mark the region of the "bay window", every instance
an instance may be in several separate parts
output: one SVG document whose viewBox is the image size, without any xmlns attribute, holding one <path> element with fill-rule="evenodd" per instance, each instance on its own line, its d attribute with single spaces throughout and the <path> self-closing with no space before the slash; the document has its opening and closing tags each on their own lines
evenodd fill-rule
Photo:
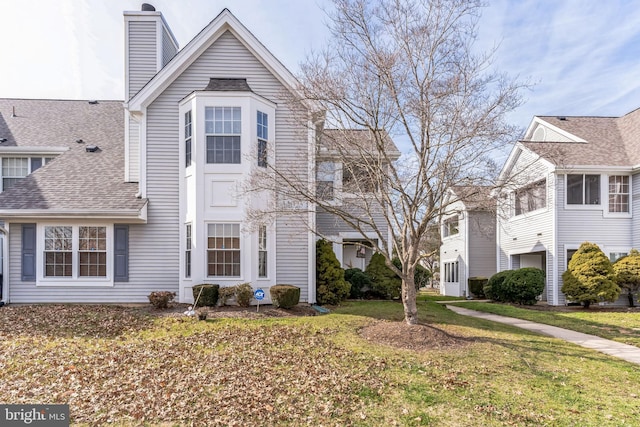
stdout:
<svg viewBox="0 0 640 427">
<path fill-rule="evenodd" d="M 258 277 L 263 278 L 267 278 L 267 227 L 264 225 L 260 225 L 258 232 Z"/>
<path fill-rule="evenodd" d="M 267 152 L 268 130 L 268 115 L 258 110 L 257 115 L 257 165 L 260 167 L 267 167 Z"/>
<path fill-rule="evenodd" d="M 184 130 L 185 144 L 185 167 L 189 167 L 192 163 L 192 115 L 190 110 L 185 113 L 185 126 Z"/>
</svg>

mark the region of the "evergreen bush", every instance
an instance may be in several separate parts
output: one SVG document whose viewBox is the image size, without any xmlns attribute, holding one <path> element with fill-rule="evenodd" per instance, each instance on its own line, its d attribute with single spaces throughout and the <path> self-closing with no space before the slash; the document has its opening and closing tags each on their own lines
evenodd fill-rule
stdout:
<svg viewBox="0 0 640 427">
<path fill-rule="evenodd" d="M 414 275 L 414 285 L 417 292 L 421 287 L 425 287 L 429 285 L 429 280 L 431 277 L 431 272 L 423 266 L 417 263 Z M 402 263 L 398 257 L 394 257 L 392 260 L 394 266 L 400 270 L 402 270 Z M 400 281 L 400 277 L 396 275 Z"/>
<path fill-rule="evenodd" d="M 612 264 L 609 259 L 598 246 L 592 243 L 584 242 L 571 259 L 568 265 L 568 269 L 562 274 L 563 284 L 561 290 L 564 293 L 568 300 L 582 303 L 585 308 L 589 308 L 590 304 L 595 302 L 606 301 L 614 302 L 618 297 L 620 293 L 620 288 L 615 282 L 615 276 Z"/>
<path fill-rule="evenodd" d="M 484 288 L 488 282 L 488 278 L 484 277 L 470 277 L 468 280 L 468 288 L 472 295 L 477 298 L 485 298 Z"/>
<path fill-rule="evenodd" d="M 505 302 L 517 303 L 523 305 L 534 305 L 537 301 L 537 297 L 544 291 L 545 277 L 544 273 L 541 269 L 530 267 L 526 267 L 514 271 L 507 277 L 499 288 L 504 290 L 504 297 Z"/>
<path fill-rule="evenodd" d="M 373 254 L 369 264 L 365 271 L 371 280 L 372 284 L 371 288 L 372 296 L 384 299 L 400 298 L 402 281 L 386 264 L 385 256 L 378 252 Z"/>
<path fill-rule="evenodd" d="M 299 303 L 300 295 L 300 288 L 292 285 L 281 284 L 270 287 L 270 294 L 273 306 L 278 308 L 289 309 L 295 306 Z"/>
<path fill-rule="evenodd" d="M 215 284 L 200 284 L 192 287 L 192 293 L 194 300 L 194 304 L 197 299 L 197 307 L 206 306 L 212 307 L 216 305 L 218 301 L 219 289 L 219 285 Z M 199 292 L 202 288 L 202 293 Z M 200 295 L 199 300 L 198 295 Z"/>
<path fill-rule="evenodd" d="M 617 260 L 613 265 L 614 272 L 616 276 L 617 285 L 627 292 L 629 307 L 634 307 L 634 297 L 640 290 L 640 252 L 633 248 L 628 255 Z"/>
<path fill-rule="evenodd" d="M 369 276 L 359 268 L 351 268 L 345 270 L 345 280 L 351 284 L 350 293 L 349 297 L 353 299 L 357 299 L 365 297 L 372 286 L 371 280 Z"/>
<path fill-rule="evenodd" d="M 497 302 L 506 302 L 508 297 L 503 285 L 504 283 L 510 276 L 515 270 L 505 270 L 500 272 L 499 272 L 490 277 L 487 283 L 483 289 L 485 297 Z"/>
<path fill-rule="evenodd" d="M 316 296 L 319 304 L 324 304 L 337 305 L 349 296 L 351 284 L 344 279 L 344 270 L 340 267 L 340 263 L 336 257 L 332 247 L 331 243 L 323 239 L 316 241 Z"/>
</svg>

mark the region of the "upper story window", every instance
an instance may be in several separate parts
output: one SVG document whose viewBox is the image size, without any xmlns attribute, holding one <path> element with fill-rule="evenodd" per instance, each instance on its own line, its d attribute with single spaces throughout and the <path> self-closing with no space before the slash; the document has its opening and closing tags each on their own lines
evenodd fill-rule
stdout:
<svg viewBox="0 0 640 427">
<path fill-rule="evenodd" d="M 257 111 L 257 165 L 260 167 L 267 167 L 267 152 L 268 130 L 268 115 L 260 111 Z"/>
<path fill-rule="evenodd" d="M 187 111 L 185 114 L 184 137 L 185 137 L 185 167 L 189 167 L 192 163 L 192 115 L 191 111 Z"/>
<path fill-rule="evenodd" d="M 335 163 L 326 161 L 317 163 L 316 178 L 316 195 L 319 200 L 334 200 L 335 175 L 336 168 Z"/>
<path fill-rule="evenodd" d="M 0 192 L 8 189 L 21 179 L 36 171 L 38 169 L 53 159 L 49 157 L 33 157 L 29 158 L 25 157 L 3 157 L 0 170 L 2 187 L 0 188 Z"/>
<path fill-rule="evenodd" d="M 366 169 L 355 165 L 345 165 L 343 168 L 343 174 L 342 179 L 343 191 L 354 194 L 370 193 L 378 191 L 378 184 L 376 181 Z"/>
<path fill-rule="evenodd" d="M 629 176 L 609 176 L 609 212 L 622 213 L 629 213 L 629 197 L 630 191 L 629 180 Z"/>
<path fill-rule="evenodd" d="M 241 107 L 205 107 L 205 126 L 207 157 L 207 163 L 214 164 L 241 164 Z"/>
<path fill-rule="evenodd" d="M 520 215 L 529 212 L 544 208 L 546 207 L 546 179 L 537 182 L 515 191 L 515 215 Z"/>
<path fill-rule="evenodd" d="M 600 175 L 576 174 L 567 174 L 567 204 L 572 205 L 600 205 Z"/>
<path fill-rule="evenodd" d="M 455 235 L 459 233 L 459 221 L 457 216 L 454 216 L 443 221 L 443 237 L 447 237 Z"/>
<path fill-rule="evenodd" d="M 12 186 L 19 180 L 26 177 L 29 172 L 28 158 L 2 158 L 2 191 L 9 189 Z"/>
</svg>

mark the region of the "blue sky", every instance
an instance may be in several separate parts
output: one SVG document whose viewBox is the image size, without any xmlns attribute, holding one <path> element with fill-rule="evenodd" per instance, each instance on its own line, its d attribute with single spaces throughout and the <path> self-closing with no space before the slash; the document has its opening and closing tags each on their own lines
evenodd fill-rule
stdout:
<svg viewBox="0 0 640 427">
<path fill-rule="evenodd" d="M 635 2 L 622 0 L 491 0 L 480 21 L 478 48 L 485 50 L 498 46 L 494 64 L 500 70 L 536 83 L 532 89 L 522 94 L 528 101 L 508 118 L 513 123 L 524 128 L 534 115 L 622 115 L 640 106 L 640 10 Z M 0 5 L 0 25 L 3 35 L 0 65 L 0 97 L 79 99 L 123 99 L 123 10 L 140 10 L 141 0 L 1 0 Z M 295 74 L 299 63 L 311 49 L 320 49 L 326 36 L 323 8 L 328 0 L 147 0 L 163 13 L 181 48 L 226 6 Z"/>
</svg>

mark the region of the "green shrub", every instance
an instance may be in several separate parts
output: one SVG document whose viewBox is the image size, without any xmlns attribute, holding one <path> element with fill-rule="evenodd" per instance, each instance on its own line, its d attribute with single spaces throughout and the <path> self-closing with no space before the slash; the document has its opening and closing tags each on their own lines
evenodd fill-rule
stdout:
<svg viewBox="0 0 640 427">
<path fill-rule="evenodd" d="M 503 286 L 506 279 L 512 274 L 514 270 L 505 270 L 495 274 L 490 278 L 486 284 L 483 289 L 485 296 L 490 299 L 499 302 L 505 302 L 508 300 L 504 298 L 508 296 Z"/>
<path fill-rule="evenodd" d="M 513 271 L 506 279 L 501 286 L 505 291 L 505 301 L 525 305 L 534 305 L 537 301 L 537 297 L 544 291 L 545 275 L 541 269 L 531 267 L 527 267 Z"/>
<path fill-rule="evenodd" d="M 236 301 L 239 306 L 244 307 L 249 307 L 252 300 L 254 296 L 254 292 L 253 288 L 250 283 L 243 283 L 236 286 Z"/>
<path fill-rule="evenodd" d="M 192 287 L 192 293 L 194 300 L 194 304 L 197 299 L 197 307 L 206 306 L 212 307 L 217 305 L 219 294 L 219 285 L 215 284 L 200 284 Z M 202 288 L 202 293 L 199 292 Z M 200 296 L 198 299 L 198 294 Z"/>
<path fill-rule="evenodd" d="M 431 277 L 431 272 L 421 265 L 417 263 L 414 275 L 414 283 L 416 291 L 423 287 L 429 286 L 429 280 Z M 398 257 L 394 257 L 392 260 L 393 265 L 400 270 L 402 270 L 402 263 Z M 401 280 L 399 276 L 396 275 L 397 278 Z"/>
<path fill-rule="evenodd" d="M 316 241 L 316 297 L 319 304 L 327 304 L 336 305 L 347 298 L 350 292 L 351 284 L 344 279 L 344 270 L 340 267 L 340 263 L 337 259 L 333 250 L 331 243 L 323 239 Z"/>
<path fill-rule="evenodd" d="M 175 292 L 163 291 L 155 291 L 148 295 L 148 299 L 155 309 L 164 309 L 168 308 L 168 304 L 175 298 L 176 294 Z"/>
<path fill-rule="evenodd" d="M 373 254 L 369 264 L 365 270 L 366 274 L 370 277 L 372 284 L 371 288 L 372 296 L 384 299 L 392 299 L 400 297 L 402 281 L 386 264 L 386 258 L 380 253 L 378 252 Z"/>
<path fill-rule="evenodd" d="M 469 277 L 468 280 L 468 286 L 469 290 L 474 297 L 481 298 L 485 298 L 484 288 L 488 282 L 488 278 L 484 277 Z"/>
<path fill-rule="evenodd" d="M 613 265 L 614 272 L 616 276 L 616 282 L 621 288 L 627 292 L 629 307 L 634 307 L 634 295 L 640 291 L 640 252 L 633 248 L 628 255 L 617 260 Z"/>
<path fill-rule="evenodd" d="M 561 290 L 564 293 L 568 300 L 582 303 L 585 308 L 589 308 L 591 303 L 602 301 L 607 301 L 614 302 L 618 297 L 620 293 L 620 288 L 615 282 L 615 276 L 613 268 L 609 259 L 597 245 L 588 242 L 584 242 L 570 260 L 568 268 L 562 275 L 563 283 Z"/>
<path fill-rule="evenodd" d="M 282 284 L 270 287 L 270 294 L 273 306 L 279 308 L 287 309 L 291 308 L 295 306 L 299 303 L 300 295 L 300 288 L 296 286 L 291 285 L 287 285 Z"/>
<path fill-rule="evenodd" d="M 357 299 L 362 298 L 366 295 L 366 292 L 370 290 L 372 286 L 371 280 L 367 274 L 358 268 L 351 268 L 345 270 L 345 280 L 351 284 L 350 293 L 349 297 L 353 299 Z"/>
</svg>

